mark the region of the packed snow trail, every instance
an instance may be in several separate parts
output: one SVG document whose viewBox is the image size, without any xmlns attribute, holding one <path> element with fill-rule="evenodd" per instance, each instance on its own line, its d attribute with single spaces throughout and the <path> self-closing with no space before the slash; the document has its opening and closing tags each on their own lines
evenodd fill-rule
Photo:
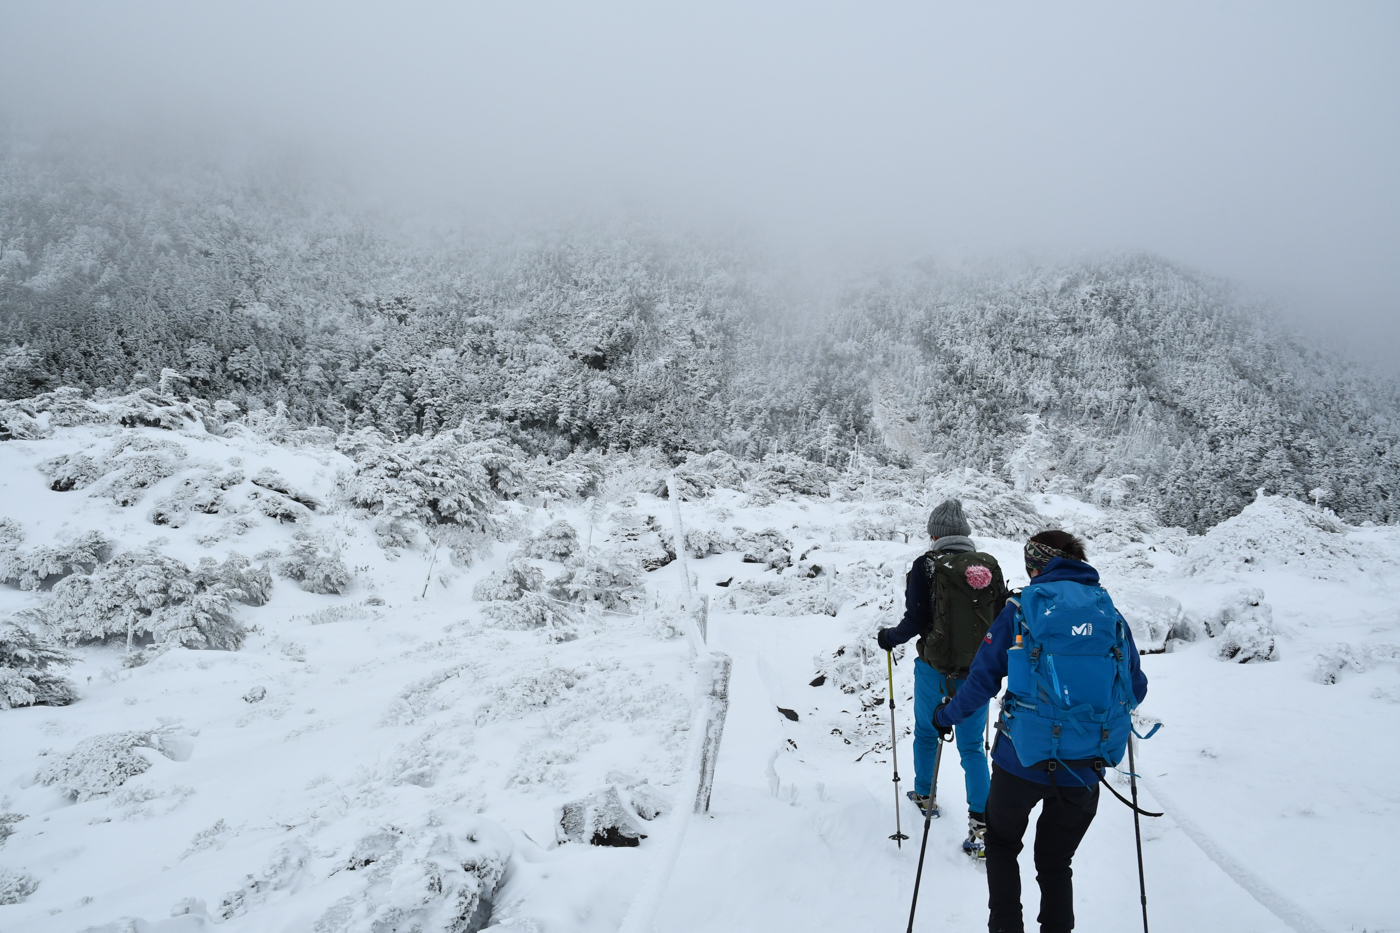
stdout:
<svg viewBox="0 0 1400 933">
<path fill-rule="evenodd" d="M 1262 906 L 1297 933 L 1323 933 L 1323 927 L 1294 902 L 1274 889 L 1254 872 L 1244 866 L 1197 826 L 1152 780 L 1144 777 L 1142 783 L 1153 795 L 1164 809 L 1167 815 L 1201 850 L 1213 862 Z"/>
<path fill-rule="evenodd" d="M 902 813 L 913 843 L 900 849 L 887 837 L 895 825 L 888 787 L 891 778 L 887 756 L 868 755 L 855 764 L 859 751 L 824 733 L 825 714 L 849 708 L 854 699 L 827 688 L 810 688 L 812 653 L 839 640 L 839 623 L 824 616 L 782 619 L 716 614 L 711 616 L 711 644 L 734 658 L 730 708 L 710 815 L 695 818 L 656 924 L 660 933 L 705 930 L 903 930 L 907 921 L 922 822 L 912 804 Z M 1289 929 L 1219 871 L 1174 824 L 1143 827 L 1150 916 L 1165 929 L 1228 929 L 1245 933 L 1285 933 Z M 942 769 L 938 796 L 945 815 L 931 824 L 916 930 L 978 930 L 986 926 L 986 876 L 959 849 L 966 829 L 962 773 L 955 757 Z M 1096 819 L 1075 859 L 1077 926 L 1087 930 L 1132 930 L 1140 927 L 1131 813 L 1105 794 Z M 1022 857 L 1023 899 L 1028 925 L 1038 911 L 1038 889 L 1034 880 L 1032 827 Z M 896 670 L 896 689 L 912 694 L 912 675 L 907 664 Z M 899 728 L 904 733 L 912 703 L 900 696 Z M 800 721 L 791 722 L 776 710 L 795 702 Z M 909 737 L 903 737 L 901 751 L 909 755 Z M 769 685 L 783 691 L 781 704 Z"/>
<path fill-rule="evenodd" d="M 84 645 L 71 671 L 78 703 L 0 711 L 0 927 L 8 932 L 117 931 L 141 922 L 247 931 L 368 930 L 402 897 L 422 896 L 442 826 L 465 848 L 459 818 L 480 817 L 510 836 L 493 849 L 511 861 L 491 904 L 496 928 L 550 933 L 615 933 L 666 845 L 660 820 L 637 848 L 561 843 L 561 808 L 618 783 L 673 802 L 695 770 L 684 766 L 695 671 L 673 602 L 684 587 L 657 525 L 671 509 L 644 464 L 620 454 L 606 460 L 613 502 L 500 503 L 510 533 L 463 566 L 432 558 L 432 547 L 389 547 L 370 519 L 336 502 L 337 490 L 360 466 L 331 449 L 282 447 L 237 430 L 226 436 L 105 426 L 64 428 L 46 440 L 0 445 L 0 562 L 23 568 L 93 532 L 156 569 L 249 553 L 279 574 L 267 603 L 233 610 L 248 635 L 240 651 L 146 651 L 129 666 L 122 645 Z M 785 486 L 717 489 L 683 507 L 698 592 L 713 602 L 710 647 L 732 655 L 734 683 L 709 815 L 688 817 L 674 873 L 656 892 L 658 931 L 905 929 L 922 825 L 911 804 L 903 812 L 911 845 L 894 847 L 885 659 L 872 650 L 873 626 L 896 618 L 901 572 L 917 551 L 926 510 L 908 504 L 955 493 L 1012 523 L 1057 524 L 1086 533 L 1107 586 L 1157 653 L 1143 659 L 1152 686 L 1143 712 L 1168 724 L 1141 752 L 1145 809 L 1161 809 L 1157 787 L 1180 818 L 1143 821 L 1147 885 L 1153 928 L 1286 933 L 1291 928 L 1250 896 L 1283 891 L 1282 917 L 1325 930 L 1397 931 L 1391 884 L 1400 817 L 1393 736 L 1400 727 L 1400 629 L 1393 596 L 1400 584 L 1400 535 L 1392 528 L 1344 528 L 1313 506 L 1268 496 L 1202 537 L 1055 495 L 1022 501 L 992 478 L 851 475 L 828 496 L 798 495 Z M 979 929 L 985 925 L 985 877 L 959 850 L 965 831 L 962 774 L 946 761 L 919 904 L 918 930 Z M 1106 796 L 1076 861 L 1081 929 L 1140 929 L 1131 813 Z M 83 800 L 40 776 L 96 739 L 183 732 L 184 750 L 137 744 L 151 767 L 114 788 L 89 784 Z M 132 478 L 116 448 L 163 452 L 176 472 L 148 487 L 134 511 L 106 497 L 115 487 L 56 491 L 39 465 L 86 451 L 111 470 L 102 483 Z M 637 606 L 634 614 L 562 601 L 543 581 L 581 569 L 560 558 L 591 539 L 599 591 Z M 306 589 L 283 567 L 313 541 L 352 578 L 345 594 Z M 911 787 L 911 657 L 895 669 L 904 789 Z M 157 523 L 189 491 L 218 480 L 223 510 Z M 4 614 L 52 606 L 55 595 L 0 586 Z M 1019 566 L 1021 527 L 978 541 L 1007 567 Z M 326 505 L 305 515 L 273 500 L 264 483 L 293 487 Z M 1029 852 L 1023 863 L 1027 920 L 1038 910 Z M 526 617 L 544 601 L 570 618 Z M 1242 665 L 1227 649 L 1265 651 Z"/>
</svg>

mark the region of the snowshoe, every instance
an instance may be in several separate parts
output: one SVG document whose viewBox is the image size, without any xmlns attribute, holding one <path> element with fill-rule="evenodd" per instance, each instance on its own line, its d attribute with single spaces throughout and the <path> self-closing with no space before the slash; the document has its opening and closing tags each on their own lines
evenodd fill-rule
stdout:
<svg viewBox="0 0 1400 933">
<path fill-rule="evenodd" d="M 932 818 L 939 818 L 940 812 L 936 800 L 930 800 L 929 795 L 920 795 L 911 790 L 907 792 L 907 798 L 915 804 L 922 813 Z"/>
<path fill-rule="evenodd" d="M 979 861 L 985 859 L 985 843 L 986 823 L 982 820 L 970 815 L 968 837 L 962 844 L 963 851 L 970 857 Z"/>
</svg>

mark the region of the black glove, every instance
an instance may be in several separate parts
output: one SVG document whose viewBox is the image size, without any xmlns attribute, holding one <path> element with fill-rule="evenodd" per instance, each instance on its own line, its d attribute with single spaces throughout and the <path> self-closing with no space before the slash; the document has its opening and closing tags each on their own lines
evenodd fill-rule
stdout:
<svg viewBox="0 0 1400 933">
<path fill-rule="evenodd" d="M 881 629 L 877 633 L 877 644 L 881 650 L 891 651 L 894 645 L 889 642 L 887 636 L 889 629 Z"/>
<path fill-rule="evenodd" d="M 938 708 L 935 711 L 933 718 L 933 727 L 938 733 L 941 739 L 946 741 L 954 732 L 952 725 L 943 725 L 939 720 L 938 714 L 952 701 L 949 697 L 944 697 Z"/>
</svg>

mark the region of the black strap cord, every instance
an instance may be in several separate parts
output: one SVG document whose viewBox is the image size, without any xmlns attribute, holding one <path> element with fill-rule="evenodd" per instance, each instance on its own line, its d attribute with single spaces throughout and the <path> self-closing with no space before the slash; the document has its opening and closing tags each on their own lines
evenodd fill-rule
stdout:
<svg viewBox="0 0 1400 933">
<path fill-rule="evenodd" d="M 1104 786 L 1121 802 L 1130 809 L 1143 816 L 1150 817 L 1162 817 L 1164 813 L 1143 810 L 1122 796 L 1106 779 L 1102 761 L 1095 761 L 1093 767 L 1099 778 L 1100 783 Z"/>
</svg>

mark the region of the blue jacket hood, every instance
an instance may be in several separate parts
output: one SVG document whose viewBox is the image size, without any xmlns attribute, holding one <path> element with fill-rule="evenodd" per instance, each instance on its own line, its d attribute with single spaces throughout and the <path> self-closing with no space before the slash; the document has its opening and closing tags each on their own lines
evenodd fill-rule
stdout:
<svg viewBox="0 0 1400 933">
<path fill-rule="evenodd" d="M 1095 568 L 1085 562 L 1059 557 L 1055 557 L 1048 563 L 1043 571 L 1031 580 L 1029 585 L 1056 582 L 1073 582 L 1090 586 L 1098 586 L 1100 582 L 1099 574 Z"/>
</svg>

